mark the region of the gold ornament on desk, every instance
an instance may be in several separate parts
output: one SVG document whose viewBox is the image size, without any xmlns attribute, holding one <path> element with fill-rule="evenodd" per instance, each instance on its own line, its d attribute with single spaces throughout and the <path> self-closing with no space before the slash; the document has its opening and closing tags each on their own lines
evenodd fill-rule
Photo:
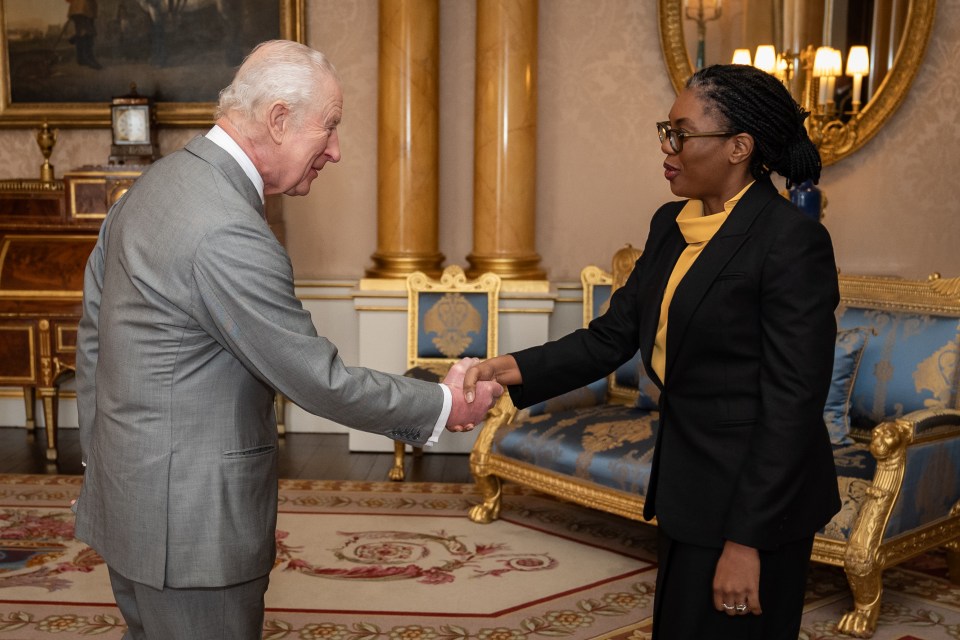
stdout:
<svg viewBox="0 0 960 640">
<path fill-rule="evenodd" d="M 47 122 L 44 122 L 42 126 L 36 133 L 36 139 L 44 159 L 43 163 L 40 170 L 40 181 L 49 183 L 54 182 L 55 178 L 53 165 L 49 161 L 50 156 L 57 141 L 58 133 L 57 129 L 50 129 Z"/>
</svg>

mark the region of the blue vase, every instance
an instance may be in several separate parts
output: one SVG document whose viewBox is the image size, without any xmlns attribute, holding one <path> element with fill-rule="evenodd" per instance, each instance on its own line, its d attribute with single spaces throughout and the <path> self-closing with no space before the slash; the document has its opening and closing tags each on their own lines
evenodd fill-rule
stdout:
<svg viewBox="0 0 960 640">
<path fill-rule="evenodd" d="M 819 221 L 821 219 L 822 211 L 823 196 L 822 192 L 810 179 L 798 185 L 791 185 L 789 189 L 790 201 L 803 212 L 812 218 Z"/>
</svg>

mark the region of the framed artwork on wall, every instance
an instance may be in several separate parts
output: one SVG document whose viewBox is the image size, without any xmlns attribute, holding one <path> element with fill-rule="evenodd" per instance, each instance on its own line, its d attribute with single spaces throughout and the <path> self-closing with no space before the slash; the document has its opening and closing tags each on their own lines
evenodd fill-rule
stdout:
<svg viewBox="0 0 960 640">
<path fill-rule="evenodd" d="M 36 127 L 45 122 L 51 126 L 70 127 L 110 126 L 110 97 L 129 93 L 132 82 L 140 95 L 152 97 L 156 103 L 159 125 L 204 126 L 212 123 L 219 90 L 228 85 L 238 65 L 254 45 L 264 40 L 282 38 L 304 42 L 304 0 L 0 0 L 0 127 Z"/>
</svg>

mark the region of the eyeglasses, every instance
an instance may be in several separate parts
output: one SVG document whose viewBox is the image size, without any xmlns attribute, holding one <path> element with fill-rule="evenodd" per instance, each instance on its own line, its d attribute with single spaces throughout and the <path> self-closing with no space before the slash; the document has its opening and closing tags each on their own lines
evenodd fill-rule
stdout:
<svg viewBox="0 0 960 640">
<path fill-rule="evenodd" d="M 672 128 L 669 121 L 656 122 L 659 139 L 661 143 L 668 141 L 672 150 L 676 153 L 680 153 L 683 148 L 683 143 L 685 138 L 703 137 L 719 137 L 736 135 L 734 132 L 724 131 L 693 133 L 678 130 Z"/>
</svg>

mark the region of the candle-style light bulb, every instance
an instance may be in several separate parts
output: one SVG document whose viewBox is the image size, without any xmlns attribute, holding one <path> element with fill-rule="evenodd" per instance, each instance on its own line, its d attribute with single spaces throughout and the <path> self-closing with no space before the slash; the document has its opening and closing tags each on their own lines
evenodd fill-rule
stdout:
<svg viewBox="0 0 960 640">
<path fill-rule="evenodd" d="M 761 45 L 757 47 L 754 59 L 754 66 L 759 69 L 768 73 L 774 73 L 776 69 L 776 61 L 777 57 L 775 49 L 773 45 Z"/>
<path fill-rule="evenodd" d="M 866 46 L 851 46 L 848 56 L 846 71 L 846 75 L 853 77 L 852 98 L 852 112 L 858 113 L 861 105 L 862 83 L 862 79 L 869 71 L 869 53 Z"/>
<path fill-rule="evenodd" d="M 830 75 L 830 47 L 817 47 L 817 52 L 813 58 L 813 77 L 819 79 L 820 94 L 816 104 L 827 105 L 827 79 Z"/>
<path fill-rule="evenodd" d="M 842 55 L 840 51 L 834 48 L 830 48 L 830 63 L 829 74 L 827 80 L 827 100 L 828 106 L 835 102 L 835 96 L 836 78 L 843 74 Z M 830 109 L 832 112 L 832 105 Z"/>
<path fill-rule="evenodd" d="M 752 65 L 752 63 L 750 50 L 745 48 L 735 49 L 732 59 L 732 64 Z"/>
</svg>

